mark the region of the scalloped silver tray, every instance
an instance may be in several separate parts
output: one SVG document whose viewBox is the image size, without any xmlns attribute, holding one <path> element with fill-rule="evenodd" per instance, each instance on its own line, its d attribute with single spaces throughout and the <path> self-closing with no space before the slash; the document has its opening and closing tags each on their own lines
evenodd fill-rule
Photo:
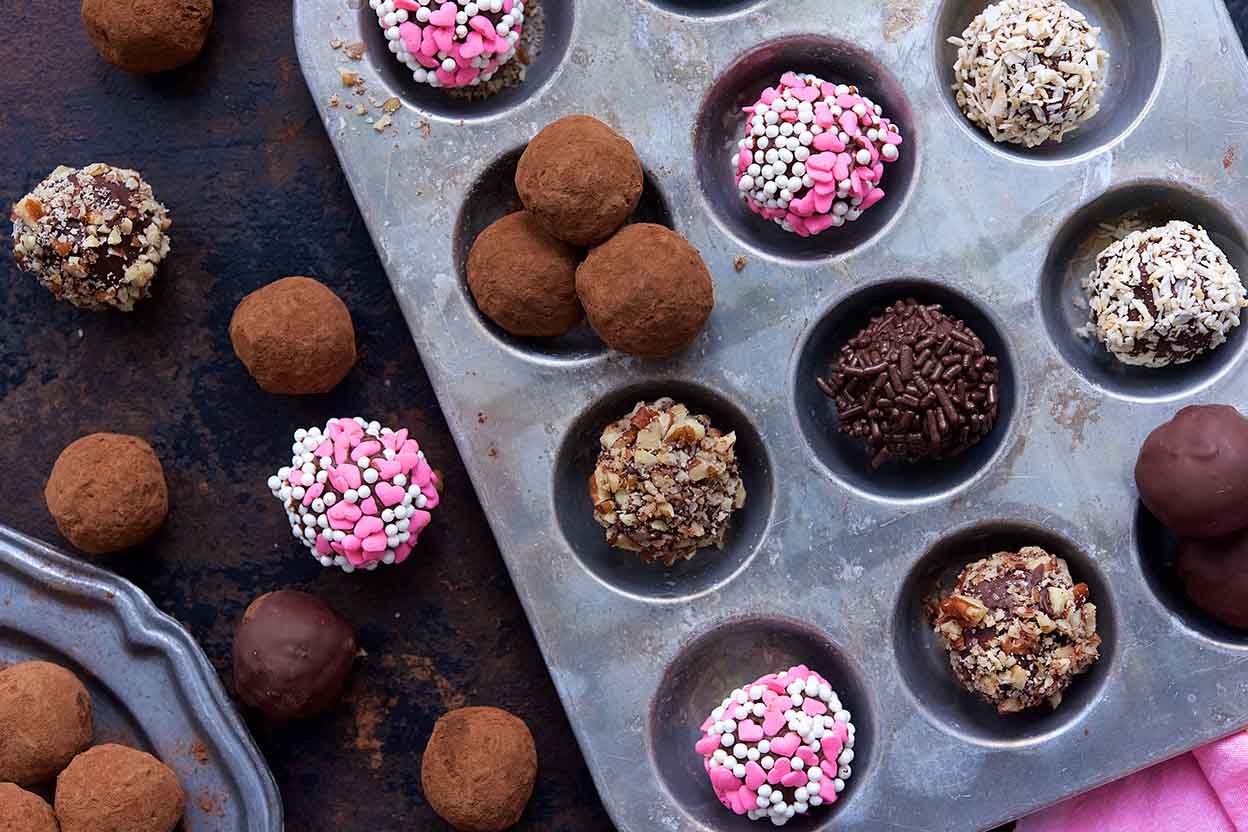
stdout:
<svg viewBox="0 0 1248 832">
<path fill-rule="evenodd" d="M 1165 565 L 1173 543 L 1138 506 L 1130 471 L 1143 436 L 1186 402 L 1248 403 L 1248 325 L 1212 356 L 1179 369 L 1131 372 L 1079 337 L 1078 279 L 1107 238 L 1100 226 L 1134 210 L 1153 220 L 1180 216 L 1204 224 L 1248 277 L 1248 63 L 1221 0 L 1075 0 L 1102 27 L 1113 65 L 1103 112 L 1064 145 L 1027 151 L 993 145 L 958 113 L 949 90 L 954 51 L 946 44 L 988 0 L 543 0 L 547 39 L 524 85 L 474 107 L 415 84 L 394 59 L 361 0 L 294 0 L 294 28 L 302 69 L 435 387 L 607 809 L 624 830 L 757 829 L 718 806 L 692 750 L 700 721 L 727 689 L 800 659 L 837 681 L 860 729 L 854 776 L 838 804 L 795 828 L 943 830 L 991 827 L 1248 725 L 1248 638 L 1204 620 L 1176 590 Z M 706 331 L 685 355 L 647 363 L 608 353 L 586 330 L 545 344 L 511 339 L 480 316 L 465 288 L 463 265 L 473 238 L 514 200 L 513 169 L 522 146 L 545 124 L 572 111 L 596 114 L 630 137 L 649 173 L 642 215 L 671 224 L 699 248 L 716 279 L 716 308 Z M 991 439 L 953 463 L 868 473 L 864 452 L 836 436 L 831 408 L 812 380 L 869 309 L 908 294 L 941 302 L 969 322 L 1003 359 L 1001 423 Z M 921 599 L 937 580 L 988 550 L 1026 542 L 1044 545 L 1066 557 L 1101 607 L 1103 658 L 1054 711 L 1003 719 L 957 690 L 921 614 Z M 728 173 L 742 106 L 789 67 L 860 85 L 902 129 L 908 141 L 883 183 L 890 196 L 854 225 L 804 241 L 759 222 L 740 205 Z M 735 431 L 750 498 L 725 549 L 666 572 L 607 549 L 584 495 L 600 428 L 640 398 L 671 393 Z M 338 78 L 341 64 L 363 71 L 372 97 L 401 99 L 395 127 L 381 133 L 330 98 L 356 102 Z M 328 46 L 333 38 L 367 43 L 366 60 L 356 64 Z"/>
<path fill-rule="evenodd" d="M 87 685 L 95 705 L 96 742 L 118 742 L 152 752 L 175 770 L 189 797 L 182 827 L 186 832 L 280 832 L 284 827 L 282 801 L 270 771 L 201 648 L 176 621 L 158 610 L 144 593 L 129 582 L 0 525 L 0 664 L 39 658 L 71 668 Z"/>
</svg>

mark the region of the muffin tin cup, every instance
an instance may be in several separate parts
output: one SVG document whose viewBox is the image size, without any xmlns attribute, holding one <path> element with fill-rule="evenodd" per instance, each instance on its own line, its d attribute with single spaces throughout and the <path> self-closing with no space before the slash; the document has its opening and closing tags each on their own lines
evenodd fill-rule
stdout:
<svg viewBox="0 0 1248 832">
<path fill-rule="evenodd" d="M 466 113 L 397 82 L 371 52 L 362 67 L 373 96 L 397 95 L 404 104 L 386 135 L 325 102 L 342 91 L 330 39 L 358 40 L 361 15 L 336 0 L 295 0 L 295 27 L 302 67 L 414 336 L 608 811 L 620 829 L 740 830 L 744 823 L 716 805 L 689 738 L 731 677 L 749 680 L 798 658 L 827 674 L 863 724 L 862 760 L 842 801 L 802 824 L 807 829 L 988 828 L 1248 725 L 1244 641 L 1195 618 L 1167 582 L 1164 547 L 1139 514 L 1131 470 L 1143 437 L 1184 403 L 1221 400 L 1248 409 L 1240 334 L 1205 363 L 1133 386 L 1097 373 L 1095 347 L 1074 339 L 1069 262 L 1097 224 L 1145 197 L 1239 245 L 1248 216 L 1248 190 L 1224 116 L 1248 105 L 1248 67 L 1221 6 L 1180 1 L 1085 3 L 1117 53 L 1104 118 L 1065 146 L 1030 150 L 994 146 L 955 110 L 946 86 L 944 30 L 973 8 L 958 0 L 838 6 L 834 19 L 820 0 L 695 4 L 669 0 L 576 0 L 563 24 L 567 43 L 539 56 L 533 85 Z M 705 330 L 684 354 L 643 362 L 585 342 L 564 348 L 507 338 L 482 319 L 464 286 L 462 264 L 474 233 L 506 209 L 515 155 L 545 123 L 572 112 L 589 112 L 620 130 L 636 147 L 668 223 L 698 247 L 715 279 L 716 308 Z M 839 443 L 812 377 L 865 308 L 907 293 L 946 303 L 996 349 L 1013 381 L 996 431 L 978 450 L 944 469 L 900 471 L 885 481 L 854 465 L 856 449 Z M 957 693 L 915 608 L 930 576 L 992 546 L 1028 543 L 1059 549 L 1100 606 L 1104 656 L 1056 712 L 999 718 Z M 810 70 L 857 84 L 888 109 L 908 140 L 886 179 L 887 198 L 844 235 L 806 241 L 775 236 L 742 212 L 728 172 L 740 103 L 785 69 Z M 750 496 L 721 551 L 705 550 L 683 571 L 650 570 L 605 546 L 584 490 L 601 426 L 644 397 L 681 397 L 740 434 L 738 451 Z M 1141 721 L 1162 716 L 1165 732 L 1140 730 Z"/>
</svg>

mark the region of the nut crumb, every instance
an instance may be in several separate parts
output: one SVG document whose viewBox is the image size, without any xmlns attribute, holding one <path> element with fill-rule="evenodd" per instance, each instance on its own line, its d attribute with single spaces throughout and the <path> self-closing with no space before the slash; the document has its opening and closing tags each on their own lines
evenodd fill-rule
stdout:
<svg viewBox="0 0 1248 832">
<path fill-rule="evenodd" d="M 352 60 L 359 61 L 363 59 L 366 49 L 365 45 L 361 42 L 356 42 L 346 45 L 343 49 L 344 54 Z"/>
<path fill-rule="evenodd" d="M 419 127 L 422 138 L 426 139 L 430 137 L 432 132 L 431 126 L 427 119 L 422 118 Z"/>
<path fill-rule="evenodd" d="M 362 81 L 361 76 L 356 72 L 343 68 L 339 68 L 340 79 L 344 87 L 350 88 L 360 85 Z"/>
<path fill-rule="evenodd" d="M 377 132 L 383 132 L 392 125 L 393 120 L 389 114 L 385 114 L 373 124 L 373 129 Z"/>
<path fill-rule="evenodd" d="M 343 41 L 338 38 L 332 38 L 329 44 L 332 49 L 337 50 L 343 47 Z"/>
<path fill-rule="evenodd" d="M 737 272 L 743 271 L 747 264 L 747 260 L 745 256 L 739 255 L 734 258 L 734 267 Z"/>
<path fill-rule="evenodd" d="M 381 109 L 387 114 L 392 114 L 398 111 L 401 107 L 401 101 L 396 97 L 391 97 L 381 104 Z"/>
<path fill-rule="evenodd" d="M 328 105 L 332 108 L 337 108 L 340 103 L 340 98 L 336 95 L 332 95 L 328 101 Z"/>
</svg>

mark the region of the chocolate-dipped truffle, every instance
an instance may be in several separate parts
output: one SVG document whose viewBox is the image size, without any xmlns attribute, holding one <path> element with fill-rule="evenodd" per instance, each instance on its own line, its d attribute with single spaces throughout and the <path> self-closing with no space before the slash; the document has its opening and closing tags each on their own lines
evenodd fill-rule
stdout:
<svg viewBox="0 0 1248 832">
<path fill-rule="evenodd" d="M 192 61 L 202 50 L 213 20 L 213 0 L 182 0 L 175 6 L 152 0 L 83 0 L 81 8 L 82 21 L 91 40 L 102 57 L 124 71 L 141 74 L 155 74 L 175 69 Z"/>
<path fill-rule="evenodd" d="M 735 183 L 751 211 L 804 238 L 858 220 L 863 213 L 886 197 L 882 185 L 886 165 L 898 161 L 903 140 L 898 128 L 885 115 L 882 107 L 860 93 L 856 86 L 830 83 L 814 75 L 785 72 L 776 86 L 766 88 L 755 103 L 744 110 L 749 116 L 734 163 Z"/>
<path fill-rule="evenodd" d="M 80 169 L 60 166 L 12 208 L 14 254 L 19 268 L 33 275 L 56 297 L 88 310 L 118 309 L 131 312 L 136 301 L 149 297 L 158 266 L 168 253 L 170 218 L 164 206 L 155 200 L 151 188 L 136 171 L 95 163 Z"/>
<path fill-rule="evenodd" d="M 36 785 L 49 781 L 89 744 L 93 735 L 93 706 L 87 690 L 72 672 L 55 664 L 37 661 L 14 664 L 0 672 L 0 766 L 0 782 L 12 782 L 22 786 Z"/>
<path fill-rule="evenodd" d="M 1219 537 L 1248 527 L 1248 421 L 1235 408 L 1224 405 L 1186 406 L 1170 421 L 1155 429 L 1144 442 L 1135 469 L 1136 481 L 1142 503 L 1165 525 L 1181 536 L 1193 538 Z"/>
<path fill-rule="evenodd" d="M 52 809 L 42 798 L 24 790 L 12 783 L 0 783 L 0 832 L 58 832 L 59 826 Z"/>
<path fill-rule="evenodd" d="M 520 0 L 481 0 L 465 3 L 462 10 L 456 5 L 422 0 L 419 6 L 409 0 L 369 0 L 369 5 L 377 14 L 377 20 L 398 60 L 407 66 L 417 83 L 452 89 L 478 87 L 492 80 L 500 70 L 516 58 L 526 20 L 526 4 Z"/>
<path fill-rule="evenodd" d="M 528 211 L 521 211 L 507 215 L 484 230 L 476 239 L 469 254 L 467 269 L 468 285 L 478 306 L 485 315 L 510 334 L 523 337 L 552 337 L 565 334 L 581 320 L 582 310 L 576 294 L 576 270 L 580 260 L 579 252 L 571 246 L 547 234 Z"/>
<path fill-rule="evenodd" d="M 1177 569 L 1189 596 L 1196 605 L 1224 624 L 1238 629 L 1248 629 L 1248 529 L 1223 537 L 1203 540 L 1185 539 L 1180 542 Z"/>
<path fill-rule="evenodd" d="M 994 429 L 999 411 L 999 363 L 976 333 L 962 321 L 945 313 L 939 304 L 922 304 L 911 298 L 894 303 L 847 341 L 833 361 L 829 379 L 816 379 L 821 391 L 836 403 L 839 431 L 866 442 L 873 470 L 891 459 L 915 461 L 956 457 L 981 441 Z"/>
<path fill-rule="evenodd" d="M 92 748 L 78 755 L 57 778 L 54 806 L 62 832 L 172 832 L 182 818 L 187 796 L 174 771 L 152 755 L 132 748 L 114 744 L 104 744 Z"/>
<path fill-rule="evenodd" d="M 970 121 L 988 132 L 995 141 L 1034 147 L 1050 141 L 1059 143 L 1071 132 L 1097 114 L 1106 87 L 1105 76 L 1110 57 L 1100 46 L 1100 29 L 1091 25 L 1084 14 L 1061 0 L 1001 0 L 977 15 L 960 37 L 950 37 L 947 41 L 958 48 L 953 88 L 958 106 Z"/>
<path fill-rule="evenodd" d="M 782 826 L 795 817 L 808 814 L 811 809 L 835 803 L 852 774 L 856 730 L 850 715 L 827 679 L 802 664 L 777 673 L 770 673 L 728 694 L 701 725 L 702 737 L 694 748 L 704 759 L 704 766 L 717 797 L 726 808 L 753 821 L 767 819 L 775 826 Z"/>
<path fill-rule="evenodd" d="M 961 687 L 994 706 L 1000 714 L 1014 713 L 1046 703 L 1055 709 L 1075 677 L 1086 672 L 1099 657 L 1100 638 L 1097 634 L 1096 607 L 1089 601 L 1087 584 L 1074 582 L 1065 561 L 1037 547 L 1026 547 L 1017 552 L 1000 552 L 964 567 L 951 593 L 942 596 L 934 613 L 934 629 L 948 651 L 952 669 Z"/>
<path fill-rule="evenodd" d="M 326 567 L 336 566 L 349 573 L 357 569 L 372 570 L 383 564 L 401 564 L 407 559 L 440 502 L 439 483 L 416 439 L 410 438 L 406 429 L 395 430 L 359 417 L 329 419 L 323 431 L 315 426 L 295 431 L 290 465 L 282 467 L 267 481 L 271 493 L 284 504 L 294 536 Z"/>
<path fill-rule="evenodd" d="M 506 711 L 491 707 L 469 707 L 448 712 L 437 721 L 422 757 L 421 780 L 425 798 L 436 813 L 459 832 L 502 832 L 518 822 L 531 796 L 537 772 L 537 753 L 532 735 L 522 720 Z"/>
<path fill-rule="evenodd" d="M 356 652 L 356 643 L 352 626 L 320 599 L 307 593 L 282 590 L 259 596 L 247 609 L 237 629 L 233 644 L 233 676 L 236 694 L 243 703 L 259 711 L 270 720 L 280 721 L 307 718 L 324 712 L 337 702 L 349 676 Z"/>
<path fill-rule="evenodd" d="M 519 196 L 525 207 L 552 236 L 577 246 L 592 246 L 603 242 L 622 226 L 637 206 L 643 189 L 642 167 L 631 143 L 599 120 L 585 115 L 571 115 L 552 123 L 539 132 L 529 144 L 519 160 L 515 180 Z"/>
<path fill-rule="evenodd" d="M 325 285 L 309 277 L 293 276 L 277 280 L 247 295 L 236 307 L 229 326 L 230 340 L 238 357 L 264 391 L 275 394 L 296 395 L 326 393 L 338 385 L 352 368 L 356 359 L 355 333 L 349 311 L 341 299 Z"/>
<path fill-rule="evenodd" d="M 705 415 L 693 415 L 686 406 L 666 397 L 650 403 L 639 402 L 630 413 L 607 426 L 600 437 L 601 450 L 588 487 L 596 521 L 606 530 L 607 543 L 616 548 L 637 552 L 644 562 L 661 560 L 670 568 L 676 561 L 691 559 L 701 547 L 722 546 L 732 513 L 745 504 L 746 493 L 735 454 L 736 433 L 723 434 Z"/>
<path fill-rule="evenodd" d="M 149 539 L 162 525 L 168 513 L 168 491 L 161 464 L 151 446 L 141 438 L 121 434 L 95 433 L 78 439 L 63 450 L 56 460 L 45 489 L 45 500 L 59 530 L 72 545 L 90 554 L 106 554 L 133 547 Z"/>
<path fill-rule="evenodd" d="M 665 357 L 687 348 L 701 332 L 715 304 L 712 278 L 697 249 L 676 233 L 660 225 L 641 223 L 628 226 L 592 251 L 576 272 L 576 288 L 592 328 L 612 349 L 642 357 Z"/>
</svg>

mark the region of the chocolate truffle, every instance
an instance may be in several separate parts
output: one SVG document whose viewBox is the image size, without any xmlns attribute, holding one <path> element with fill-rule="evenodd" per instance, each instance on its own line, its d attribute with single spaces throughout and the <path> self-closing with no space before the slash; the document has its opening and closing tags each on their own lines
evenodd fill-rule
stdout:
<svg viewBox="0 0 1248 832">
<path fill-rule="evenodd" d="M 1135 469 L 1136 483 L 1142 502 L 1163 524 L 1181 536 L 1193 538 L 1219 537 L 1248 527 L 1248 421 L 1235 408 L 1224 405 L 1186 406 L 1170 421 L 1155 429 L 1144 442 Z"/>
<path fill-rule="evenodd" d="M 1248 629 L 1248 529 L 1224 537 L 1203 540 L 1185 539 L 1180 542 L 1177 569 L 1189 596 L 1196 605 L 1224 624 L 1238 629 Z"/>
<path fill-rule="evenodd" d="M 237 629 L 233 644 L 233 676 L 236 693 L 239 699 L 271 720 L 282 721 L 311 717 L 328 710 L 339 699 L 351 670 L 357 649 L 352 626 L 320 599 L 307 593 L 283 590 L 261 595 L 248 607 Z"/>
<path fill-rule="evenodd" d="M 777 673 L 770 673 L 728 694 L 701 725 L 702 736 L 694 748 L 704 759 L 704 766 L 715 794 L 725 807 L 754 821 L 767 819 L 777 827 L 818 807 L 835 803 L 852 774 L 856 730 L 850 715 L 827 679 L 802 664 Z"/>
<path fill-rule="evenodd" d="M 1050 141 L 1059 143 L 1069 134 L 1097 114 L 1106 87 L 1105 74 L 1110 57 L 1100 46 L 1100 29 L 1091 25 L 1083 14 L 1061 0 L 1002 0 L 977 15 L 960 37 L 949 37 L 949 43 L 957 47 L 953 88 L 958 106 L 971 122 L 989 132 L 994 141 L 1034 147 Z"/>
<path fill-rule="evenodd" d="M 747 497 L 735 453 L 736 433 L 723 434 L 705 415 L 693 415 L 686 406 L 666 397 L 650 403 L 639 402 L 630 413 L 607 426 L 600 437 L 601 450 L 588 487 L 596 521 L 605 529 L 607 542 L 615 548 L 638 553 L 644 562 L 662 561 L 669 567 L 679 560 L 690 560 L 701 547 L 722 546 L 732 513 L 743 506 Z"/>
<path fill-rule="evenodd" d="M 898 160 L 903 139 L 897 127 L 885 116 L 882 107 L 860 93 L 856 86 L 826 82 L 815 75 L 786 72 L 775 87 L 768 87 L 754 104 L 744 109 L 749 117 L 733 165 L 737 187 L 751 211 L 804 238 L 858 220 L 863 213 L 886 197 L 881 186 L 886 166 Z"/>
<path fill-rule="evenodd" d="M 675 232 L 655 224 L 634 224 L 623 229 L 608 241 L 592 250 L 576 272 L 576 290 L 594 330 L 612 349 L 642 357 L 665 357 L 683 350 L 695 340 L 710 316 L 715 301 L 711 276 L 697 249 Z"/>
<path fill-rule="evenodd" d="M 407 429 L 394 430 L 358 417 L 329 419 L 323 431 L 315 427 L 295 431 L 291 465 L 280 468 L 267 482 L 271 493 L 284 504 L 294 536 L 326 567 L 336 566 L 349 573 L 358 569 L 372 570 L 383 564 L 401 564 L 407 559 L 440 502 L 439 481 L 416 440 L 409 437 Z"/>
<path fill-rule="evenodd" d="M 326 393 L 335 388 L 350 371 L 356 360 L 355 334 L 349 311 L 341 299 L 325 285 L 309 277 L 293 276 L 277 280 L 247 295 L 236 307 L 229 326 L 230 340 L 238 357 L 264 391 L 275 394 L 296 395 Z"/>
<path fill-rule="evenodd" d="M 0 832 L 58 832 L 58 824 L 51 807 L 40 797 L 24 790 L 12 783 L 0 783 Z"/>
<path fill-rule="evenodd" d="M 140 74 L 155 74 L 178 68 L 192 61 L 202 50 L 213 20 L 213 0 L 181 0 L 175 7 L 153 0 L 83 0 L 81 8 L 82 21 L 93 44 L 103 58 L 124 71 Z"/>
<path fill-rule="evenodd" d="M 418 6 L 413 0 L 369 0 L 369 5 L 377 14 L 377 20 L 397 59 L 407 66 L 417 83 L 452 89 L 476 87 L 491 81 L 500 70 L 516 58 L 526 18 L 526 4 L 520 0 L 478 0 L 464 4 L 461 11 L 457 5 L 421 0 Z"/>
<path fill-rule="evenodd" d="M 576 294 L 576 270 L 581 258 L 577 250 L 546 233 L 526 210 L 507 215 L 490 226 L 477 237 L 470 252 L 467 267 L 468 285 L 480 310 L 500 327 L 514 335 L 524 337 L 552 337 L 565 334 L 581 320 L 582 310 Z"/>
<path fill-rule="evenodd" d="M 436 813 L 459 832 L 502 832 L 518 822 L 532 794 L 537 770 L 537 753 L 532 735 L 523 720 L 503 710 L 490 707 L 468 707 L 449 712 L 438 720 L 422 756 L 421 780 L 425 798 Z"/>
<path fill-rule="evenodd" d="M 638 205 L 643 187 L 642 167 L 631 143 L 599 120 L 585 115 L 571 115 L 552 123 L 539 132 L 529 144 L 519 160 L 515 180 L 520 198 L 526 208 L 548 233 L 570 244 L 585 247 L 599 244 L 619 230 Z"/>
<path fill-rule="evenodd" d="M 106 554 L 134 547 L 152 537 L 164 522 L 168 512 L 168 493 L 162 466 L 151 446 L 141 438 L 121 434 L 95 433 L 78 439 L 65 448 L 57 458 L 45 488 L 45 500 L 60 532 L 74 547 L 91 554 Z"/>
<path fill-rule="evenodd" d="M 89 693 L 75 675 L 65 668 L 47 662 L 31 661 L 13 665 L 0 672 L 0 740 L 0 782 L 11 782 L 23 786 L 37 785 L 49 781 L 89 744 L 93 735 L 93 709 Z"/>
<path fill-rule="evenodd" d="M 1136 231 L 1098 254 L 1095 270 L 1082 282 L 1090 308 L 1090 322 L 1082 332 L 1101 341 L 1116 359 L 1125 364 L 1155 368 L 1189 362 L 1226 342 L 1229 332 L 1240 325 L 1241 311 L 1248 306 L 1248 296 L 1236 270 L 1203 229 L 1181 221 L 1173 221 L 1162 227 Z"/>
<path fill-rule="evenodd" d="M 1026 547 L 1017 553 L 1000 552 L 964 567 L 952 592 L 941 597 L 934 613 L 934 630 L 948 651 L 954 675 L 963 688 L 996 707 L 999 714 L 1016 713 L 1046 702 L 1055 709 L 1075 677 L 1086 672 L 1099 657 L 1100 638 L 1097 634 L 1096 606 L 1089 601 L 1087 584 L 1074 582 L 1065 561 L 1037 547 Z"/>
<path fill-rule="evenodd" d="M 892 459 L 916 461 L 956 457 L 981 441 L 994 429 L 999 411 L 999 360 L 988 352 L 983 340 L 962 321 L 945 313 L 939 304 L 922 304 L 911 298 L 894 303 L 850 339 L 834 358 L 829 379 L 816 379 L 821 391 L 835 402 L 840 432 L 865 442 L 871 455 L 870 466 L 875 469 Z"/>
<path fill-rule="evenodd" d="M 182 818 L 187 796 L 174 771 L 152 755 L 132 748 L 114 744 L 104 744 L 92 748 L 78 755 L 58 777 L 54 805 L 62 832 L 172 832 Z"/>
<path fill-rule="evenodd" d="M 131 311 L 137 301 L 149 297 L 158 266 L 170 252 L 170 218 L 164 206 L 155 200 L 151 188 L 136 171 L 97 163 L 78 169 L 60 166 L 12 208 L 14 254 L 19 268 L 34 275 L 54 296 L 85 309 Z"/>
</svg>

